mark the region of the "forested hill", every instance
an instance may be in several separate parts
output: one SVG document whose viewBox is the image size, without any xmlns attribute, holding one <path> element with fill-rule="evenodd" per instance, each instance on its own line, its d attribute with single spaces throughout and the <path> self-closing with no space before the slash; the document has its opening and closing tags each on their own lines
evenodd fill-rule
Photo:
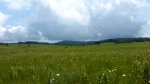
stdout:
<svg viewBox="0 0 150 84">
<path fill-rule="evenodd" d="M 20 44 L 25 44 L 29 45 L 34 44 L 49 45 L 58 45 L 73 46 L 79 46 L 90 45 L 94 45 L 99 44 L 112 42 L 116 44 L 122 43 L 126 43 L 139 42 L 150 41 L 150 38 L 117 38 L 115 39 L 109 39 L 97 41 L 62 41 L 55 43 L 48 43 L 31 41 L 24 42 L 12 43 L 0 43 L 0 45 L 6 45 L 13 44 L 17 44 L 22 45 Z"/>
<path fill-rule="evenodd" d="M 112 42 L 117 44 L 120 43 L 126 43 L 139 42 L 150 41 L 150 38 L 118 38 L 114 39 L 109 39 L 98 41 L 62 41 L 54 44 L 57 45 L 92 45 L 99 44 Z"/>
</svg>

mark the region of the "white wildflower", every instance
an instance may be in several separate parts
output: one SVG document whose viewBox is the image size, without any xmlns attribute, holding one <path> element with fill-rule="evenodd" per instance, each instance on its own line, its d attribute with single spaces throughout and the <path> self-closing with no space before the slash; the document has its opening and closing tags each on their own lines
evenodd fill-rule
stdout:
<svg viewBox="0 0 150 84">
<path fill-rule="evenodd" d="M 125 74 L 121 75 L 124 77 L 127 75 Z"/>
<path fill-rule="evenodd" d="M 55 79 L 50 79 L 50 83 L 52 84 L 54 80 Z"/>
<path fill-rule="evenodd" d="M 150 83 L 150 80 L 147 82 Z"/>
<path fill-rule="evenodd" d="M 56 76 L 60 76 L 60 74 L 56 74 Z"/>
</svg>

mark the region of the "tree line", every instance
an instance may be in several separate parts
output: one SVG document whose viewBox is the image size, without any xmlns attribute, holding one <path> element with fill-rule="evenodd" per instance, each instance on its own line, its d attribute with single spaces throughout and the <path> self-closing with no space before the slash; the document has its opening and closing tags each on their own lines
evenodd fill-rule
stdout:
<svg viewBox="0 0 150 84">
<path fill-rule="evenodd" d="M 109 42 L 117 44 L 124 43 L 140 42 L 142 42 L 148 41 L 149 43 L 150 39 L 150 38 L 116 38 L 114 39 L 109 39 L 97 41 L 62 41 L 55 43 L 48 43 L 31 41 L 24 42 L 12 43 L 0 43 L 0 45 L 4 45 L 7 46 L 11 44 L 16 44 L 20 45 L 25 44 L 29 46 L 33 44 L 48 45 L 57 45 L 72 46 L 78 46 L 93 45 L 105 43 L 111 43 Z"/>
</svg>

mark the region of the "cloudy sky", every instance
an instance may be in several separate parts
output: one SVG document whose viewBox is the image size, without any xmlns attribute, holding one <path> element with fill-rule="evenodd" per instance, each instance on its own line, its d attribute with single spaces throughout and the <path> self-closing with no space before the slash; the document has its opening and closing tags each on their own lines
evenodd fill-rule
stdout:
<svg viewBox="0 0 150 84">
<path fill-rule="evenodd" d="M 136 37 L 150 37 L 150 0 L 0 0 L 0 42 L 10 42 L 27 41 L 32 40 L 34 41 L 53 42 L 64 40 L 88 41 L 93 40 L 99 40 L 113 38 Z"/>
</svg>

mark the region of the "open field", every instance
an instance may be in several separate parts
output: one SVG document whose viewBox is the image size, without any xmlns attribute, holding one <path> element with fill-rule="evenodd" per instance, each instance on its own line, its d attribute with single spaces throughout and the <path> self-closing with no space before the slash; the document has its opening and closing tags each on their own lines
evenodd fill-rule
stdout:
<svg viewBox="0 0 150 84">
<path fill-rule="evenodd" d="M 150 60 L 150 42 L 144 42 L 142 43 L 117 44 L 109 43 L 105 43 L 100 45 L 80 46 L 71 46 L 37 45 L 33 45 L 29 46 L 25 45 L 18 45 L 0 46 L 0 84 L 142 84 L 146 84 L 150 82 L 150 77 L 149 73 L 150 65 L 149 66 Z"/>
</svg>

